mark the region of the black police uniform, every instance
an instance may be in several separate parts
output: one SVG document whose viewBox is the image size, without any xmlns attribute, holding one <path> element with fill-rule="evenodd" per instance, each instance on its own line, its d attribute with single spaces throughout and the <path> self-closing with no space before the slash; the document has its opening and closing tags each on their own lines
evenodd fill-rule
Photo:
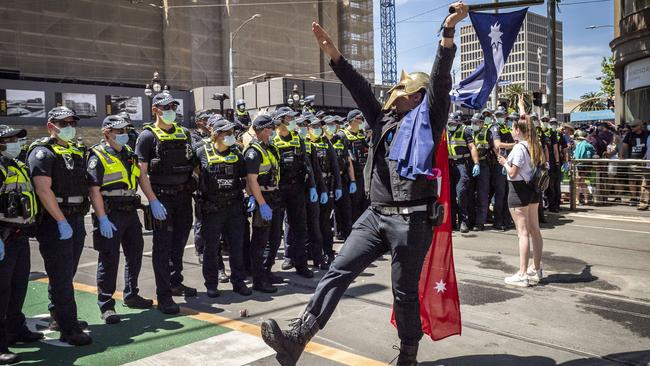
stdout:
<svg viewBox="0 0 650 366">
<path fill-rule="evenodd" d="M 49 278 L 48 292 L 51 303 L 48 308 L 53 317 L 57 321 L 62 333 L 70 334 L 78 332 L 77 309 L 74 296 L 73 279 L 76 273 L 80 257 L 83 249 L 86 232 L 84 221 L 84 217 L 89 210 L 88 184 L 85 154 L 72 143 L 65 147 L 58 144 L 56 138 L 44 138 L 34 142 L 30 147 L 28 158 L 28 164 L 32 178 L 38 176 L 50 177 L 52 181 L 51 188 L 55 195 L 58 204 L 73 232 L 72 238 L 60 240 L 58 225 L 56 221 L 48 212 L 44 210 L 36 235 L 46 271 Z"/>
<path fill-rule="evenodd" d="M 243 112 L 238 109 L 236 109 L 235 116 L 235 122 L 238 122 L 242 125 L 247 128 L 250 127 L 252 121 L 251 120 L 250 114 L 245 109 Z"/>
<path fill-rule="evenodd" d="M 323 239 L 319 228 L 320 222 L 320 194 L 325 191 L 323 178 L 319 163 L 316 159 L 316 151 L 311 140 L 305 138 L 304 140 L 306 153 L 311 163 L 318 194 L 319 198 L 316 202 L 309 201 L 309 189 L 305 186 L 306 190 L 302 193 L 308 198 L 305 200 L 306 212 L 306 233 L 305 250 L 308 259 L 313 261 L 314 266 L 320 266 L 323 262 Z M 285 242 L 292 242 L 294 239 L 288 235 L 294 232 L 289 232 L 284 235 L 286 235 Z"/>
<path fill-rule="evenodd" d="M 336 232 L 344 241 L 349 235 L 354 221 L 352 218 L 353 213 L 352 202 L 352 198 L 349 189 L 351 181 L 349 176 L 350 156 L 349 150 L 346 148 L 343 140 L 339 134 L 335 134 L 329 140 L 337 159 L 339 170 L 339 174 L 342 187 L 342 196 L 335 204 L 334 208 L 335 212 Z M 357 179 L 357 193 L 359 190 L 359 182 Z M 325 253 L 331 257 L 334 253 Z M 366 195 L 366 191 L 361 194 Z M 355 175 L 357 174 L 355 169 Z"/>
<path fill-rule="evenodd" d="M 26 326 L 25 319 L 22 309 L 28 287 L 30 268 L 30 251 L 28 235 L 33 235 L 38 207 L 37 199 L 29 175 L 27 167 L 19 161 L 0 156 L 0 240 L 4 241 L 5 249 L 4 259 L 0 261 L 0 312 L 0 354 L 8 354 L 8 346 L 32 334 Z"/>
<path fill-rule="evenodd" d="M 291 132 L 286 136 L 275 135 L 273 143 L 278 152 L 280 169 L 281 173 L 279 182 L 281 201 L 278 215 L 282 217 L 287 216 L 286 237 L 290 239 L 285 242 L 285 256 L 291 259 L 297 271 L 300 272 L 307 268 L 307 260 L 305 246 L 307 236 L 306 203 L 305 194 L 300 194 L 307 191 L 309 187 L 316 187 L 311 162 L 307 153 L 304 140 L 295 132 Z M 276 215 L 274 211 L 273 228 L 270 243 L 265 254 L 265 268 L 270 271 L 275 262 L 275 258 L 281 242 L 281 229 L 283 222 L 275 220 Z"/>
<path fill-rule="evenodd" d="M 561 165 L 561 156 L 556 156 L 555 151 L 555 145 L 558 149 L 558 154 L 560 154 L 561 148 L 557 133 L 548 127 L 544 132 L 544 134 L 549 144 L 548 146 L 549 152 L 549 186 L 545 193 L 547 197 L 549 211 L 555 212 L 559 212 L 559 197 L 562 193 L 558 188 L 560 185 L 561 177 L 561 173 L 560 169 Z"/>
<path fill-rule="evenodd" d="M 278 290 L 270 286 L 271 282 L 270 267 L 265 266 L 265 262 L 274 260 L 275 256 L 267 260 L 267 256 L 272 252 L 267 248 L 272 235 L 281 236 L 282 232 L 274 233 L 272 231 L 282 226 L 284 212 L 280 207 L 280 198 L 279 182 L 281 171 L 278 161 L 279 157 L 276 149 L 273 145 L 254 139 L 244 153 L 247 174 L 258 174 L 257 179 L 265 201 L 272 210 L 272 221 L 266 221 L 261 218 L 259 203 L 253 214 L 250 253 L 251 270 L 253 278 L 254 289 L 266 288 L 270 293 Z"/>
<path fill-rule="evenodd" d="M 436 181 L 419 175 L 414 181 L 402 178 L 397 171 L 397 162 L 388 159 L 392 143 L 403 116 L 382 112 L 382 108 L 374 95 L 372 87 L 364 77 L 355 70 L 347 60 L 342 58 L 335 64 L 331 63 L 333 70 L 349 91 L 373 130 L 371 149 L 364 173 L 366 189 L 369 193 L 371 205 L 354 224 L 352 230 L 341 251 L 320 281 L 314 294 L 307 305 L 305 312 L 314 316 L 320 328 L 324 327 L 331 316 L 338 302 L 352 281 L 370 264 L 389 250 L 392 256 L 392 285 L 394 297 L 394 307 L 399 337 L 406 345 L 416 345 L 422 336 L 418 290 L 418 284 L 424 258 L 431 244 L 433 233 L 433 223 L 428 212 L 436 200 Z M 449 106 L 449 94 L 452 82 L 450 72 L 453 62 L 455 50 L 440 46 L 431 74 L 425 97 L 429 106 L 429 115 L 434 143 L 438 143 L 444 127 Z"/>
<path fill-rule="evenodd" d="M 494 143 L 491 131 L 485 126 L 474 133 L 474 145 L 476 146 L 479 157 L 480 174 L 476 178 L 475 184 L 476 192 L 476 206 L 475 221 L 476 225 L 482 225 L 486 224 L 489 204 L 490 182 L 491 170 L 496 161 L 494 154 Z"/>
<path fill-rule="evenodd" d="M 351 219 L 352 223 L 356 221 L 369 205 L 369 202 L 366 196 L 363 175 L 363 170 L 367 161 L 369 146 L 364 132 L 360 130 L 355 134 L 347 128 L 336 133 L 341 139 L 349 152 L 352 159 L 355 175 L 357 190 L 354 194 L 350 194 L 351 204 L 352 208 Z M 346 180 L 349 187 L 349 177 L 345 174 Z"/>
<path fill-rule="evenodd" d="M 204 240 L 203 274 L 205 281 L 205 287 L 209 290 L 216 290 L 218 285 L 218 265 L 217 255 L 220 239 L 222 234 L 230 246 L 230 254 L 229 261 L 231 272 L 230 280 L 234 287 L 242 285 L 246 277 L 244 267 L 243 251 L 244 235 L 244 226 L 246 222 L 243 192 L 245 187 L 246 167 L 243 157 L 235 147 L 220 153 L 212 142 L 207 142 L 202 146 L 198 147 L 195 152 L 200 168 L 199 188 L 197 192 L 197 208 L 202 218 L 202 225 L 201 234 Z"/>
<path fill-rule="evenodd" d="M 537 134 L 540 140 L 541 145 L 543 154 L 547 150 L 549 153 L 549 159 L 553 158 L 552 157 L 552 142 L 550 138 L 545 134 L 541 127 L 536 127 Z M 543 223 L 547 222 L 546 221 L 544 213 L 545 209 L 544 201 L 548 206 L 548 198 L 547 191 L 543 192 L 538 206 L 538 216 L 539 222 Z"/>
<path fill-rule="evenodd" d="M 457 229 L 463 222 L 471 228 L 474 203 L 473 197 L 474 185 L 471 175 L 473 164 L 471 157 L 469 145 L 474 143 L 473 133 L 471 128 L 461 124 L 454 130 L 449 130 L 448 137 L 450 177 L 451 182 L 452 224 Z"/>
<path fill-rule="evenodd" d="M 137 157 L 131 148 L 126 145 L 118 152 L 104 142 L 89 149 L 88 167 L 89 185 L 100 187 L 106 215 L 116 228 L 111 239 L 102 236 L 99 230 L 97 219 L 93 220 L 95 228 L 93 235 L 93 248 L 98 251 L 97 283 L 98 291 L 98 305 L 102 313 L 108 310 L 114 310 L 115 304 L 113 297 L 116 287 L 121 244 L 125 259 L 124 276 L 125 283 L 123 292 L 125 302 L 139 297 L 138 279 L 141 268 L 144 244 L 142 233 L 142 226 L 137 211 L 141 204 L 140 197 L 137 193 L 137 180 L 140 174 Z"/>
<path fill-rule="evenodd" d="M 156 285 L 156 291 L 159 302 L 171 300 L 172 288 L 182 288 L 183 254 L 192 225 L 192 193 L 195 189 L 196 183 L 192 177 L 192 173 L 194 166 L 194 156 L 191 146 L 190 134 L 188 130 L 174 123 L 171 129 L 166 131 L 156 128 L 155 124 L 147 125 L 139 137 L 136 146 L 136 151 L 139 161 L 148 163 L 148 174 L 154 193 L 167 212 L 167 219 L 154 226 L 153 235 L 153 252 L 152 256 Z"/>
<path fill-rule="evenodd" d="M 511 221 L 507 203 L 508 189 L 507 177 L 503 171 L 503 167 L 498 164 L 494 164 L 490 173 L 491 188 L 494 192 L 494 227 L 500 229 L 505 227 Z M 515 143 L 511 131 L 505 123 L 496 123 L 492 126 L 491 130 L 494 140 L 498 140 L 503 143 Z M 511 149 L 500 148 L 499 154 L 505 157 L 507 157 Z"/>
</svg>

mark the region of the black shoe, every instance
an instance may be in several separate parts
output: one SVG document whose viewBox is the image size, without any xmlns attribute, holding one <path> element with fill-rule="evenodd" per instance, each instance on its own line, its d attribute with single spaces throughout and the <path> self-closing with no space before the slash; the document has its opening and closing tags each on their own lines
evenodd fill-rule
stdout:
<svg viewBox="0 0 650 366">
<path fill-rule="evenodd" d="M 73 346 L 81 346 L 88 345 L 92 343 L 92 339 L 90 336 L 79 329 L 78 329 L 68 333 L 62 333 L 60 337 L 60 341 L 67 343 Z"/>
<path fill-rule="evenodd" d="M 296 269 L 296 274 L 297 274 L 302 277 L 307 278 L 312 278 L 314 277 L 314 273 L 306 266 L 297 266 Z"/>
<path fill-rule="evenodd" d="M 263 283 L 257 283 L 253 285 L 253 290 L 264 293 L 275 293 L 279 290 L 278 289 L 269 283 L 265 282 L 261 282 Z"/>
<path fill-rule="evenodd" d="M 248 296 L 252 295 L 252 291 L 249 287 L 248 289 L 247 285 L 242 281 L 233 284 L 233 292 L 237 293 L 243 296 Z"/>
<path fill-rule="evenodd" d="M 463 233 L 467 233 L 469 232 L 469 228 L 467 224 L 468 223 L 462 222 L 460 226 L 460 232 Z"/>
<path fill-rule="evenodd" d="M 274 285 L 277 284 L 283 284 L 284 282 L 284 278 L 280 276 L 274 274 L 270 272 L 267 272 L 266 276 L 269 283 Z"/>
<path fill-rule="evenodd" d="M 396 365 L 399 366 L 417 366 L 417 358 L 418 346 L 417 344 L 413 345 L 408 345 L 401 343 L 399 350 L 400 351 Z"/>
<path fill-rule="evenodd" d="M 24 332 L 17 335 L 8 335 L 8 345 L 12 346 L 17 343 L 30 343 L 38 341 L 44 338 L 44 334 L 40 332 L 33 332 L 28 329 L 24 329 Z"/>
<path fill-rule="evenodd" d="M 474 231 L 484 231 L 485 227 L 484 229 L 484 224 L 477 224 L 476 226 L 475 224 Z"/>
<path fill-rule="evenodd" d="M 329 269 L 330 265 L 327 261 L 328 260 L 324 260 L 323 263 L 322 261 L 318 267 L 320 270 L 327 271 Z"/>
<path fill-rule="evenodd" d="M 188 287 L 182 284 L 181 285 L 174 287 L 171 288 L 171 290 L 172 296 L 176 296 L 193 297 L 197 296 L 197 290 L 194 288 Z"/>
<path fill-rule="evenodd" d="M 290 258 L 285 258 L 284 261 L 281 266 L 282 270 L 290 270 L 294 268 L 294 266 Z"/>
<path fill-rule="evenodd" d="M 548 223 L 548 221 L 545 216 L 540 216 L 539 218 L 539 222 L 542 223 Z"/>
<path fill-rule="evenodd" d="M 216 298 L 220 296 L 221 295 L 219 290 L 217 289 L 207 289 L 206 293 L 209 298 Z"/>
<path fill-rule="evenodd" d="M 267 320 L 262 323 L 261 329 L 262 337 L 266 344 L 272 348 L 277 352 L 276 359 L 283 366 L 295 365 L 307 344 L 319 330 L 319 327 L 314 316 L 307 312 L 303 317 L 292 321 L 290 330 L 281 330 L 277 322 L 272 319 Z"/>
<path fill-rule="evenodd" d="M 164 301 L 159 301 L 157 307 L 162 313 L 170 315 L 178 314 L 180 311 L 180 307 L 171 299 Z"/>
<path fill-rule="evenodd" d="M 116 313 L 114 309 L 109 309 L 105 311 L 101 314 L 102 321 L 103 319 L 106 324 L 116 324 L 120 322 L 121 320 L 117 313 Z"/>
<path fill-rule="evenodd" d="M 11 352 L 7 349 L 0 351 L 0 365 L 14 364 L 15 363 L 19 361 L 19 357 L 16 353 Z"/>
<path fill-rule="evenodd" d="M 226 273 L 224 269 L 218 271 L 218 279 L 219 283 L 228 283 L 230 280 L 230 278 Z"/>
<path fill-rule="evenodd" d="M 49 327 L 50 331 L 60 331 L 60 328 L 57 320 L 55 320 L 53 316 L 50 316 Z M 81 329 L 83 330 L 88 328 L 88 323 L 85 321 L 81 320 L 77 320 L 77 326 Z"/>
<path fill-rule="evenodd" d="M 153 305 L 153 300 L 149 299 L 146 299 L 138 295 L 136 295 L 124 300 L 124 306 L 134 309 L 148 309 L 152 307 Z"/>
</svg>

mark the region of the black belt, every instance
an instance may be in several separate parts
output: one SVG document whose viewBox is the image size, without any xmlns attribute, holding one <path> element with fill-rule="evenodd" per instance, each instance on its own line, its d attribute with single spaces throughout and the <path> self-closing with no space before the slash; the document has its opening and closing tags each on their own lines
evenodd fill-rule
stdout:
<svg viewBox="0 0 650 366">
<path fill-rule="evenodd" d="M 426 203 L 421 205 L 413 206 L 406 206 L 402 207 L 398 206 L 372 206 L 371 209 L 376 212 L 383 215 L 406 215 L 411 214 L 417 212 L 427 212 L 429 207 Z"/>
<path fill-rule="evenodd" d="M 194 191 L 195 186 L 194 182 L 191 180 L 186 183 L 176 186 L 152 186 L 153 191 L 157 195 L 174 195 L 185 192 L 190 193 Z"/>
</svg>

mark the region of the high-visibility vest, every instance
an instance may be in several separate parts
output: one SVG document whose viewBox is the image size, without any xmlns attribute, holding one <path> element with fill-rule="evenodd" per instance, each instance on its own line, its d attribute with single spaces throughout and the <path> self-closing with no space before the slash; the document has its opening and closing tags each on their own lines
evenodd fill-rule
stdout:
<svg viewBox="0 0 650 366">
<path fill-rule="evenodd" d="M 467 143 L 465 140 L 465 134 L 466 126 L 459 126 L 456 130 L 450 137 L 448 140 L 448 153 L 450 157 L 455 157 L 458 155 L 456 151 L 457 147 L 463 147 L 467 148 Z"/>
<path fill-rule="evenodd" d="M 126 189 L 135 192 L 137 189 L 137 180 L 141 174 L 134 154 L 130 147 L 126 146 L 123 147 L 134 161 L 131 165 L 129 170 L 127 172 L 127 168 L 119 157 L 109 152 L 103 144 L 94 146 L 91 150 L 97 157 L 103 168 L 104 174 L 101 188 L 104 190 L 109 191 L 116 188 L 112 187 L 122 183 L 126 185 Z"/>
<path fill-rule="evenodd" d="M 259 142 L 255 141 L 248 146 L 258 151 L 262 157 L 262 161 L 259 168 L 258 178 L 258 182 L 261 187 L 273 188 L 279 186 L 280 176 L 281 171 L 276 156 L 271 152 L 261 146 Z"/>
<path fill-rule="evenodd" d="M 26 165 L 16 160 L 5 160 L 0 166 L 0 174 L 3 179 L 2 185 L 0 187 L 0 202 L 3 202 L 0 206 L 0 222 L 18 225 L 29 225 L 35 222 L 38 211 L 38 205 L 35 191 L 30 179 L 29 172 Z M 6 217 L 9 215 L 10 203 L 14 207 L 11 209 L 16 211 L 12 215 L 17 217 Z"/>
</svg>

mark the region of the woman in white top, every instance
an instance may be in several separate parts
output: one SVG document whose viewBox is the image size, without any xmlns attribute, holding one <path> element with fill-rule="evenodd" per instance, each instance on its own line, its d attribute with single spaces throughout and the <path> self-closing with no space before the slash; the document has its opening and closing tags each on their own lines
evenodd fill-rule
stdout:
<svg viewBox="0 0 650 366">
<path fill-rule="evenodd" d="M 538 208 L 541 196 L 536 191 L 532 183 L 535 167 L 545 163 L 541 145 L 531 120 L 525 113 L 522 96 L 518 99 L 521 118 L 512 125 L 512 134 L 517 143 L 507 157 L 499 156 L 498 161 L 506 170 L 509 187 L 508 202 L 510 212 L 515 224 L 518 236 L 520 265 L 518 273 L 504 279 L 507 284 L 525 287 L 529 286 L 530 281 L 539 282 L 543 276 L 541 262 L 543 243 L 538 220 Z M 528 267 L 531 243 L 533 248 L 533 265 Z"/>
</svg>

